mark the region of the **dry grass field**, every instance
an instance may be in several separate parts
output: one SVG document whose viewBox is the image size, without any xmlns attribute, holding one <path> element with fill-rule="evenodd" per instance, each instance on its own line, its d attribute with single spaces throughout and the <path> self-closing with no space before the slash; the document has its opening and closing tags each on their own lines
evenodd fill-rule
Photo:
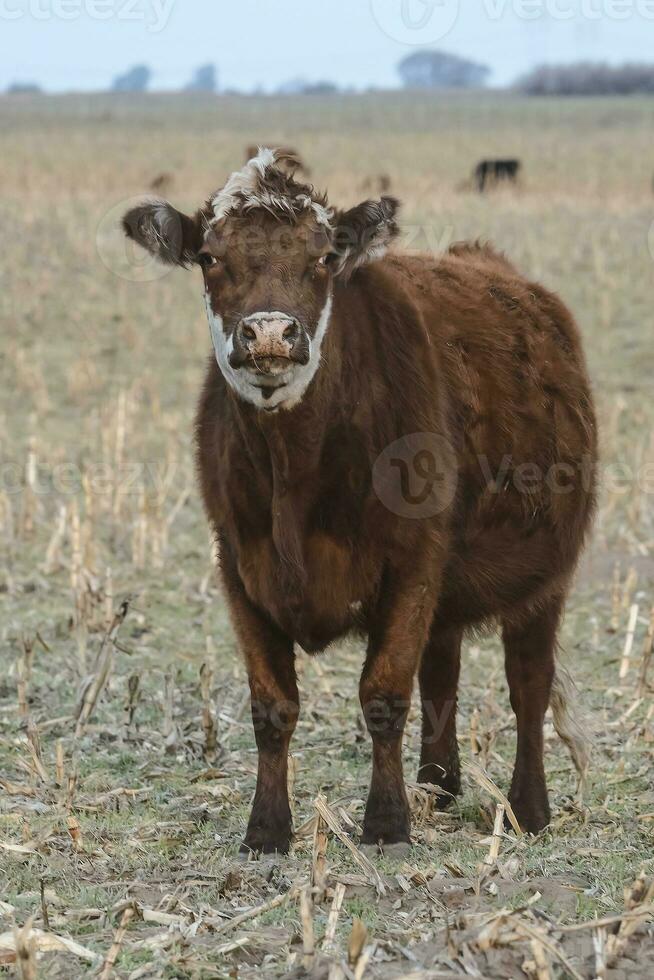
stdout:
<svg viewBox="0 0 654 980">
<path fill-rule="evenodd" d="M 105 978 L 317 977 L 629 978 L 654 977 L 654 664 L 647 677 L 654 597 L 654 277 L 653 100 L 529 101 L 498 95 L 433 99 L 398 94 L 324 99 L 129 97 L 0 98 L 2 144 L 0 321 L 0 974 L 30 978 Z M 492 833 L 496 806 L 510 779 L 514 734 L 499 643 L 492 635 L 466 644 L 459 727 L 466 777 L 464 796 L 446 813 L 435 812 L 433 797 L 415 785 L 419 727 L 414 705 L 404 748 L 416 843 L 407 861 L 366 864 L 354 846 L 368 786 L 370 747 L 359 716 L 357 685 L 362 649 L 350 642 L 314 660 L 299 653 L 302 716 L 291 750 L 296 841 L 289 858 L 237 862 L 253 789 L 256 762 L 245 678 L 215 577 L 209 535 L 194 484 L 192 416 L 210 344 L 197 272 L 170 271 L 154 280 L 151 266 L 121 278 L 125 250 L 112 225 L 126 198 L 146 192 L 156 174 L 173 176 L 167 194 L 178 207 L 193 209 L 241 162 L 245 146 L 258 140 L 296 145 L 337 204 L 355 203 L 369 174 L 388 173 L 403 207 L 406 247 L 440 248 L 466 237 L 490 238 L 528 272 L 560 292 L 578 316 L 585 338 L 601 418 L 603 486 L 599 518 L 568 609 L 562 636 L 563 656 L 576 676 L 594 754 L 588 785 L 580 798 L 570 758 L 548 722 L 545 739 L 554 821 L 538 838 Z M 521 188 L 480 197 L 459 187 L 480 156 L 521 156 L 526 170 Z"/>
</svg>

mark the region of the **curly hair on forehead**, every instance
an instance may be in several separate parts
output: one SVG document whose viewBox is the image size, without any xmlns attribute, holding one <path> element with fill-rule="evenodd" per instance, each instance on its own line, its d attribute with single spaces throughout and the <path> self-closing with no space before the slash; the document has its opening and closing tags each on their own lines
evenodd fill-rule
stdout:
<svg viewBox="0 0 654 980">
<path fill-rule="evenodd" d="M 231 174 L 226 183 L 208 202 L 207 211 L 212 217 L 212 224 L 231 214 L 262 208 L 277 218 L 294 221 L 303 214 L 312 211 L 318 223 L 330 228 L 333 211 L 328 207 L 326 195 L 316 192 L 312 185 L 295 181 L 294 174 L 299 162 L 290 150 L 260 148 L 258 154 L 246 163 L 242 169 Z"/>
</svg>

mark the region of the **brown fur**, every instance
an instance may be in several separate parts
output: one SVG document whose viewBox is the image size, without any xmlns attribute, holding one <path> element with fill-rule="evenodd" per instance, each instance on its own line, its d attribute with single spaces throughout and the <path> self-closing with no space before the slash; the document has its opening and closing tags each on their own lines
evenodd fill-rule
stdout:
<svg viewBox="0 0 654 980">
<path fill-rule="evenodd" d="M 420 778 L 457 793 L 459 773 L 453 710 L 462 630 L 496 620 L 503 624 L 507 643 L 507 670 L 522 736 L 511 799 L 525 828 L 538 831 L 549 819 L 542 763 L 542 719 L 548 704 L 558 615 L 593 509 L 596 442 L 594 417 L 578 335 L 571 317 L 556 297 L 519 276 L 506 260 L 489 249 L 457 246 L 443 259 L 392 256 L 356 272 L 347 286 L 337 290 L 323 367 L 302 403 L 294 411 L 263 418 L 233 398 L 212 361 L 198 412 L 199 467 L 206 507 L 221 541 L 223 576 L 240 584 L 244 606 L 236 608 L 235 623 L 239 635 L 255 609 L 267 625 L 314 652 L 361 623 L 350 607 L 361 601 L 370 647 L 362 682 L 363 711 L 371 702 L 392 731 L 401 729 L 415 674 L 424 650 L 420 675 L 422 695 L 447 731 L 423 750 Z M 443 434 L 457 450 L 458 488 L 453 505 L 429 520 L 402 519 L 389 512 L 370 488 L 370 468 L 387 444 L 416 430 Z M 398 740 L 376 740 L 376 772 L 365 822 L 364 840 L 400 840 L 408 837 L 408 812 L 401 787 Z M 560 463 L 573 467 L 572 492 L 554 495 L 546 485 L 526 490 L 515 487 L 516 472 L 534 462 L 547 472 Z M 286 844 L 291 825 L 284 824 L 283 840 L 252 830 L 245 844 L 255 848 Z M 501 473 L 503 457 L 511 457 L 501 487 L 488 487 L 489 475 Z M 533 681 L 521 664 L 534 656 Z"/>
<path fill-rule="evenodd" d="M 329 287 L 333 289 L 333 311 L 322 349 L 322 363 L 300 402 L 288 411 L 264 412 L 238 397 L 211 358 L 197 413 L 198 466 L 204 502 L 220 548 L 221 571 L 233 622 L 248 668 L 259 757 L 257 791 L 243 848 L 256 851 L 287 850 L 292 832 L 286 785 L 286 755 L 299 710 L 293 644 L 317 653 L 352 629 L 364 629 L 369 641 L 360 686 L 361 705 L 373 742 L 373 774 L 363 825 L 363 843 L 408 841 L 409 813 L 402 772 L 401 743 L 414 680 L 419 675 L 423 713 L 423 741 L 419 777 L 455 795 L 460 786 L 455 714 L 461 643 L 465 631 L 497 623 L 502 627 L 511 700 L 517 719 L 518 745 L 510 798 L 522 827 L 536 833 L 550 820 L 543 764 L 542 725 L 555 675 L 556 633 L 568 586 L 593 514 L 597 431 L 578 330 L 560 299 L 519 274 L 508 260 L 485 245 L 455 245 L 445 257 L 392 255 L 361 265 L 395 234 L 395 202 L 388 198 L 336 216 L 337 229 L 349 228 L 348 247 L 332 261 L 326 240 L 319 246 L 330 261 L 312 272 L 305 255 L 312 216 L 288 219 L 296 241 L 288 254 L 267 250 L 228 256 L 232 271 L 214 265 L 205 270 L 205 287 L 228 332 L 253 310 L 282 310 L 312 329 Z M 433 506 L 427 515 L 402 508 L 422 498 L 419 450 L 390 460 L 385 479 L 397 467 L 409 481 L 409 498 L 375 481 L 389 446 L 415 433 L 427 441 L 438 471 L 431 488 Z M 154 250 L 150 212 L 138 211 L 126 217 L 125 229 Z M 195 241 L 192 220 L 179 216 L 180 263 Z M 247 212 L 223 220 L 233 230 L 249 220 Z M 283 218 L 256 213 L 262 228 Z M 172 220 L 166 211 L 155 227 Z"/>
</svg>

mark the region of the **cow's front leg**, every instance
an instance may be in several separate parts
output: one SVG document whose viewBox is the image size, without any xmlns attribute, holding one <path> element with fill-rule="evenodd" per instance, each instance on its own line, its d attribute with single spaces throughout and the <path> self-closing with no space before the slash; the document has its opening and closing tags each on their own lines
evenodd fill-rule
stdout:
<svg viewBox="0 0 654 980">
<path fill-rule="evenodd" d="M 433 584 L 426 578 L 409 580 L 408 584 L 400 584 L 402 576 L 392 574 L 385 582 L 370 633 L 367 656 L 360 684 L 360 699 L 367 727 L 372 739 L 373 761 L 371 784 L 364 817 L 362 844 L 393 844 L 410 841 L 410 814 L 403 776 L 401 752 L 404 727 L 410 705 L 413 683 L 427 635 L 434 607 Z"/>
<path fill-rule="evenodd" d="M 258 753 L 257 781 L 252 810 L 240 853 L 287 853 L 292 836 L 292 825 L 287 786 L 287 764 L 289 744 L 299 715 L 299 698 L 295 674 L 293 642 L 251 603 L 236 572 L 223 559 L 223 573 L 232 620 L 246 661 L 251 697 L 252 717 Z"/>
</svg>

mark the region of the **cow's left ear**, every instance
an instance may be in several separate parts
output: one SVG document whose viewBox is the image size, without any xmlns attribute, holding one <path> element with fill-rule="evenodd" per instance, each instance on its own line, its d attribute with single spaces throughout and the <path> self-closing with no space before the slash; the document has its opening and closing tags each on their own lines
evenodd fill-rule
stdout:
<svg viewBox="0 0 654 980">
<path fill-rule="evenodd" d="M 136 242 L 165 264 L 186 266 L 195 261 L 202 244 L 202 223 L 199 213 L 192 218 L 176 209 L 165 200 L 150 200 L 131 209 L 124 216 L 122 222 L 123 229 L 127 237 Z"/>
<path fill-rule="evenodd" d="M 378 201 L 368 200 L 345 212 L 337 213 L 333 240 L 334 250 L 330 257 L 330 264 L 335 275 L 341 275 L 347 278 L 359 267 L 382 257 L 393 239 L 398 236 L 399 230 L 395 217 L 400 204 L 394 197 L 383 197 Z"/>
</svg>

